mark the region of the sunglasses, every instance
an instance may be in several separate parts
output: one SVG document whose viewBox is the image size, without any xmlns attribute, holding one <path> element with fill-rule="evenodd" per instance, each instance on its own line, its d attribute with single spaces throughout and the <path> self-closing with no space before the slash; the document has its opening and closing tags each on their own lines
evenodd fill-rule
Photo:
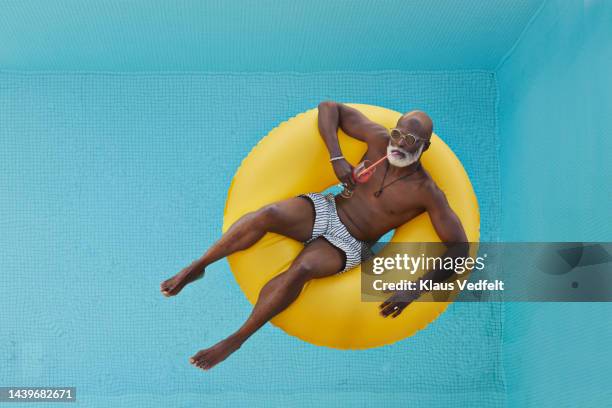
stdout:
<svg viewBox="0 0 612 408">
<path fill-rule="evenodd" d="M 403 140 L 408 146 L 414 145 L 417 141 L 421 140 L 425 141 L 426 139 L 421 138 L 411 133 L 403 134 L 398 128 L 390 129 L 389 134 L 392 140 L 399 144 Z"/>
</svg>

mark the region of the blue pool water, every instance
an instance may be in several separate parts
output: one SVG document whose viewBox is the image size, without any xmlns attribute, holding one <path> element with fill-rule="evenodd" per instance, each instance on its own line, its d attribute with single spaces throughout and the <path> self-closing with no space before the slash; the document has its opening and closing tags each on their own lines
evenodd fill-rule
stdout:
<svg viewBox="0 0 612 408">
<path fill-rule="evenodd" d="M 251 310 L 224 261 L 211 267 L 207 277 L 171 300 L 159 295 L 159 282 L 188 264 L 219 236 L 226 193 L 233 173 L 253 145 L 278 122 L 316 105 L 323 94 L 342 100 L 356 100 L 401 110 L 400 97 L 442 119 L 437 130 L 461 158 L 474 183 L 481 207 L 483 240 L 499 238 L 499 179 L 494 107 L 496 92 L 492 75 L 480 72 L 428 74 L 390 73 L 367 73 L 281 75 L 277 74 L 65 74 L 15 73 L 2 75 L 3 102 L 2 123 L 7 133 L 22 135 L 3 151 L 2 163 L 10 163 L 10 171 L 3 173 L 3 185 L 8 186 L 3 213 L 19 215 L 5 220 L 7 233 L 2 267 L 15 272 L 13 288 L 2 301 L 6 304 L 2 325 L 10 330 L 2 354 L 15 356 L 0 367 L 10 383 L 73 383 L 90 403 L 112 397 L 123 403 L 133 393 L 188 402 L 206 395 L 218 403 L 235 404 L 238 399 L 275 400 L 307 405 L 317 401 L 395 401 L 398 395 L 415 400 L 454 403 L 463 400 L 500 402 L 504 391 L 501 364 L 501 306 L 455 305 L 427 330 L 394 346 L 365 351 L 341 351 L 319 348 L 302 342 L 273 327 L 264 327 L 237 354 L 210 372 L 201 373 L 187 363 L 187 358 L 200 349 L 213 344 L 238 327 Z M 381 93 L 380 82 L 389 84 L 389 90 Z M 432 383 L 431 376 L 446 381 Z M 280 97 L 291 88 L 291 97 Z M 457 355 L 449 362 L 448 353 Z M 458 348 L 469 354 L 457 354 Z"/>
<path fill-rule="evenodd" d="M 394 345 L 363 351 L 340 351 L 309 345 L 268 324 L 229 359 L 208 373 L 193 369 L 187 358 L 220 340 L 239 326 L 251 309 L 224 260 L 212 265 L 204 278 L 170 300 L 159 295 L 159 283 L 194 260 L 219 237 L 226 194 L 232 177 L 244 156 L 273 126 L 328 99 L 384 106 L 399 111 L 424 110 L 433 118 L 435 129 L 462 161 L 479 199 L 482 241 L 611 241 L 611 146 L 609 90 L 611 11 L 603 1 L 499 1 L 496 8 L 481 7 L 478 1 L 465 1 L 466 9 L 449 7 L 447 2 L 410 2 L 413 9 L 375 14 L 369 1 L 342 14 L 343 6 L 315 2 L 308 7 L 249 14 L 250 2 L 239 2 L 225 10 L 220 3 L 202 5 L 192 2 L 150 8 L 100 0 L 90 9 L 65 0 L 59 7 L 36 1 L 0 4 L 0 39 L 7 44 L 0 58 L 0 271 L 4 272 L 0 308 L 0 386 L 77 386 L 78 407 L 212 406 L 425 406 L 444 407 L 559 406 L 600 406 L 611 399 L 612 354 L 601 347 L 612 340 L 612 329 L 600 321 L 611 311 L 608 304 L 455 304 L 425 330 Z M 423 20 L 390 35 L 388 51 L 380 46 L 379 24 L 410 17 L 415 9 L 424 14 Z M 472 18 L 499 28 L 498 35 L 465 28 L 455 46 L 451 44 L 460 21 Z M 316 34 L 307 25 L 319 16 L 346 23 Z M 244 48 L 250 33 L 261 33 L 261 43 L 280 42 L 276 50 Z M 273 40 L 275 15 L 293 17 L 280 25 L 294 37 Z M 232 31 L 231 12 L 242 15 L 242 35 Z M 154 47 L 144 39 L 175 31 L 182 42 L 168 35 Z M 442 27 L 434 36 L 419 32 L 435 21 Z M 509 17 L 499 17 L 498 9 L 512 10 L 511 3 L 517 7 Z M 123 27 L 129 21 L 138 22 L 131 31 Z"/>
</svg>

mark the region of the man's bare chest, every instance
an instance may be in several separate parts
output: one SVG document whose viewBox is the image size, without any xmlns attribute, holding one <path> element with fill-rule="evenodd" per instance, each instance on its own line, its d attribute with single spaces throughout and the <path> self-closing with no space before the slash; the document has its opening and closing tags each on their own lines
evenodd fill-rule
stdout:
<svg viewBox="0 0 612 408">
<path fill-rule="evenodd" d="M 384 215 L 395 218 L 396 217 L 408 216 L 411 214 L 422 212 L 423 204 L 423 193 L 419 187 L 419 183 L 408 180 L 403 180 L 388 186 L 373 177 L 368 183 L 359 186 L 355 192 L 361 208 L 366 207 L 370 210 L 368 212 L 380 215 Z"/>
</svg>

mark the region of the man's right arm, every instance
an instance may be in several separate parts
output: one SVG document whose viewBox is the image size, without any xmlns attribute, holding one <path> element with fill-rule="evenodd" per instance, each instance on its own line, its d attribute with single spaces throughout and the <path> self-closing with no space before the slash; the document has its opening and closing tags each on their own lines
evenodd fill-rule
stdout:
<svg viewBox="0 0 612 408">
<path fill-rule="evenodd" d="M 331 101 L 323 101 L 318 106 L 318 121 L 319 131 L 327 147 L 330 154 L 330 158 L 335 158 L 342 157 L 342 153 L 339 145 L 337 132 L 339 127 L 348 135 L 362 141 L 367 143 L 369 148 L 375 146 L 385 148 L 388 143 L 388 136 L 387 131 L 383 126 L 371 121 L 359 111 L 344 104 Z M 354 186 L 354 181 L 351 176 L 352 172 L 352 166 L 344 159 L 332 160 L 332 165 L 339 180 L 353 188 Z"/>
<path fill-rule="evenodd" d="M 382 146 L 386 147 L 388 143 L 388 133 L 386 128 L 379 124 L 370 120 L 358 110 L 347 105 L 332 101 L 325 101 L 318 104 L 319 116 L 319 130 L 332 156 L 341 155 L 338 143 L 337 131 L 339 127 L 349 136 L 367 143 L 369 147 L 372 146 Z"/>
</svg>

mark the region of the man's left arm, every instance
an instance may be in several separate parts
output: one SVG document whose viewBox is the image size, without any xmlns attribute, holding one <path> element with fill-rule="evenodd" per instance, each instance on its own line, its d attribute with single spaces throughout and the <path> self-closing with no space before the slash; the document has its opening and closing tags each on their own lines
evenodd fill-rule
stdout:
<svg viewBox="0 0 612 408">
<path fill-rule="evenodd" d="M 453 258 L 469 256 L 469 245 L 466 234 L 458 217 L 449 205 L 444 193 L 435 186 L 433 186 L 425 201 L 425 207 L 430 217 L 432 223 L 441 241 L 448 247 L 442 256 L 443 260 L 447 257 Z M 427 292 L 427 290 L 412 290 L 406 291 L 398 292 L 380 305 L 381 311 L 381 315 L 385 317 L 389 316 L 396 317 L 413 301 L 417 299 L 421 294 Z M 422 276 L 420 280 L 435 282 L 439 283 L 447 280 L 454 274 L 454 270 L 450 269 L 440 268 L 431 270 Z M 417 281 L 417 288 L 422 287 Z"/>
</svg>

